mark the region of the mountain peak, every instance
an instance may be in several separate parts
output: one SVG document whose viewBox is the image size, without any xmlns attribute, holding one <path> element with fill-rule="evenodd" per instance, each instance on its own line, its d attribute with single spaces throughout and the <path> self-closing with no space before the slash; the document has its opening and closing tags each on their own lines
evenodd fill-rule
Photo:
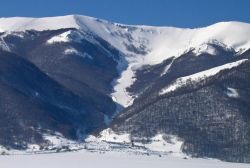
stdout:
<svg viewBox="0 0 250 168">
<path fill-rule="evenodd" d="M 22 17 L 2 18 L 0 20 L 0 30 L 3 31 L 21 31 L 30 30 L 32 29 L 42 31 L 42 30 L 51 29 L 58 29 L 64 27 L 69 27 L 67 26 L 74 27 L 76 26 L 72 16 L 64 16 L 62 17 L 54 17 L 36 18 Z"/>
<path fill-rule="evenodd" d="M 53 30 L 65 28 L 80 28 L 80 27 L 77 23 L 77 19 L 78 21 L 80 17 L 82 21 L 83 20 L 94 20 L 94 18 L 89 17 L 85 16 L 73 15 L 65 15 L 67 16 L 47 17 L 40 18 L 22 17 L 21 17 L 0 18 L 0 31 L 16 31 L 35 30 L 41 31 L 46 30 Z"/>
</svg>

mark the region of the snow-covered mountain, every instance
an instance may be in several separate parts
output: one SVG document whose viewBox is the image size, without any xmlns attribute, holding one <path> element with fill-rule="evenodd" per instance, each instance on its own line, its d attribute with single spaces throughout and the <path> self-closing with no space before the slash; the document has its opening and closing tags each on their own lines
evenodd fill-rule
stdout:
<svg viewBox="0 0 250 168">
<path fill-rule="evenodd" d="M 222 22 L 204 28 L 188 29 L 169 27 L 136 26 L 113 23 L 107 21 L 85 16 L 73 15 L 68 16 L 43 18 L 22 18 L 18 17 L 14 18 L 0 18 L 0 31 L 4 32 L 15 31 L 38 30 L 36 31 L 53 30 L 71 28 L 75 28 L 85 32 L 92 33 L 107 41 L 110 44 L 121 51 L 125 56 L 125 58 L 128 63 L 126 71 L 123 72 L 123 75 L 118 82 L 123 83 L 115 87 L 114 99 L 120 104 L 126 107 L 131 104 L 133 98 L 127 93 L 123 91 L 133 83 L 134 70 L 144 65 L 151 65 L 158 64 L 170 57 L 174 56 L 177 57 L 193 48 L 197 55 L 204 53 L 209 53 L 216 54 L 214 48 L 208 45 L 210 43 L 222 46 L 230 51 L 232 49 L 239 54 L 249 49 L 250 45 L 250 25 L 246 23 L 234 22 Z M 53 38 L 58 38 L 59 42 L 65 42 L 70 32 L 68 32 Z"/>
<path fill-rule="evenodd" d="M 25 149 L 31 144 L 37 143 L 46 148 L 47 144 L 44 135 L 59 133 L 68 138 L 75 139 L 84 139 L 85 135 L 95 133 L 107 127 L 111 127 L 115 134 L 130 135 L 129 143 L 136 141 L 141 144 L 142 139 L 154 140 L 155 137 L 179 137 L 178 142 L 184 143 L 177 149 L 194 156 L 214 157 L 231 161 L 250 162 L 250 149 L 249 106 L 249 74 L 250 24 L 238 22 L 221 22 L 207 27 L 190 29 L 186 28 L 144 26 L 140 25 L 127 25 L 79 15 L 68 16 L 40 18 L 0 18 L 0 75 L 0 90 L 1 101 L 0 106 L 2 118 L 0 123 L 8 126 L 0 129 L 0 144 L 7 147 Z M 197 133 L 197 140 L 190 139 Z M 9 129 L 13 131 L 8 135 Z"/>
</svg>

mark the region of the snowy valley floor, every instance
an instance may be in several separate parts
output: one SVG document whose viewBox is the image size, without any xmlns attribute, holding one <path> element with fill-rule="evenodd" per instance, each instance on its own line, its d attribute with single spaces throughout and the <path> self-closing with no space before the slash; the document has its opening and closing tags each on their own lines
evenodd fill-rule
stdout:
<svg viewBox="0 0 250 168">
<path fill-rule="evenodd" d="M 3 168 L 84 168 L 134 168 L 167 168 L 165 167 L 174 168 L 249 168 L 250 166 L 249 164 L 242 164 L 223 162 L 215 160 L 205 159 L 184 159 L 176 157 L 168 156 L 158 157 L 160 156 L 153 156 L 139 155 L 129 154 L 118 152 L 107 152 L 103 154 L 95 152 L 89 152 L 84 150 L 80 150 L 82 151 L 74 152 L 47 154 L 25 155 L 18 155 L 0 156 L 0 167 Z"/>
<path fill-rule="evenodd" d="M 99 137 L 90 136 L 87 138 L 85 143 L 79 143 L 65 139 L 58 134 L 53 136 L 51 135 L 45 135 L 45 139 L 49 140 L 51 144 L 48 146 L 47 150 L 39 150 L 39 146 L 35 145 L 29 145 L 29 149 L 25 151 L 7 150 L 0 146 L 0 153 L 5 153 L 5 155 L 0 155 L 0 168 L 249 168 L 250 164 L 243 164 L 224 162 L 213 159 L 199 159 L 190 157 L 181 152 L 180 147 L 182 142 L 174 137 L 170 136 L 168 141 L 163 140 L 163 135 L 158 135 L 152 138 L 148 144 L 135 143 L 132 147 L 127 134 L 120 135 L 116 134 L 110 129 L 107 129 L 102 131 Z M 58 151 L 62 153 L 55 153 Z M 67 151 L 69 152 L 62 152 Z"/>
</svg>

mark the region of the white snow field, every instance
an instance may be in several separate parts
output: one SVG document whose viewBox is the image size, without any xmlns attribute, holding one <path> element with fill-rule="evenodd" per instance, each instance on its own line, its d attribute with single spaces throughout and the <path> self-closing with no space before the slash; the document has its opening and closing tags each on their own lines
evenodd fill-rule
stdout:
<svg viewBox="0 0 250 168">
<path fill-rule="evenodd" d="M 27 155 L 20 155 L 0 156 L 0 167 L 3 168 L 249 168 L 250 166 L 249 164 L 242 164 L 223 162 L 217 160 L 203 159 L 185 159 L 168 156 L 161 157 L 157 156 L 135 155 L 130 155 L 123 153 L 116 152 L 100 153 L 95 153 L 87 152 L 83 150 L 83 151 L 63 153 L 51 154 Z"/>
</svg>

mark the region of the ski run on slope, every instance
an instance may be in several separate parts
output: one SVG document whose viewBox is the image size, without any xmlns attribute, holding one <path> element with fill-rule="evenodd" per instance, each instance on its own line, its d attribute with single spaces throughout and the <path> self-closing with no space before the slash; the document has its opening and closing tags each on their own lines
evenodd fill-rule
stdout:
<svg viewBox="0 0 250 168">
<path fill-rule="evenodd" d="M 159 93 L 159 95 L 163 95 L 168 93 L 171 92 L 175 91 L 175 90 L 184 86 L 189 82 L 198 82 L 203 80 L 209 77 L 213 76 L 217 74 L 221 71 L 226 69 L 230 69 L 238 66 L 248 60 L 249 59 L 244 59 L 232 63 L 228 63 L 221 66 L 216 67 L 211 69 L 200 72 L 187 76 L 176 79 L 173 83 L 166 87 L 162 89 Z M 231 92 L 233 91 L 231 90 L 230 90 Z"/>
</svg>

